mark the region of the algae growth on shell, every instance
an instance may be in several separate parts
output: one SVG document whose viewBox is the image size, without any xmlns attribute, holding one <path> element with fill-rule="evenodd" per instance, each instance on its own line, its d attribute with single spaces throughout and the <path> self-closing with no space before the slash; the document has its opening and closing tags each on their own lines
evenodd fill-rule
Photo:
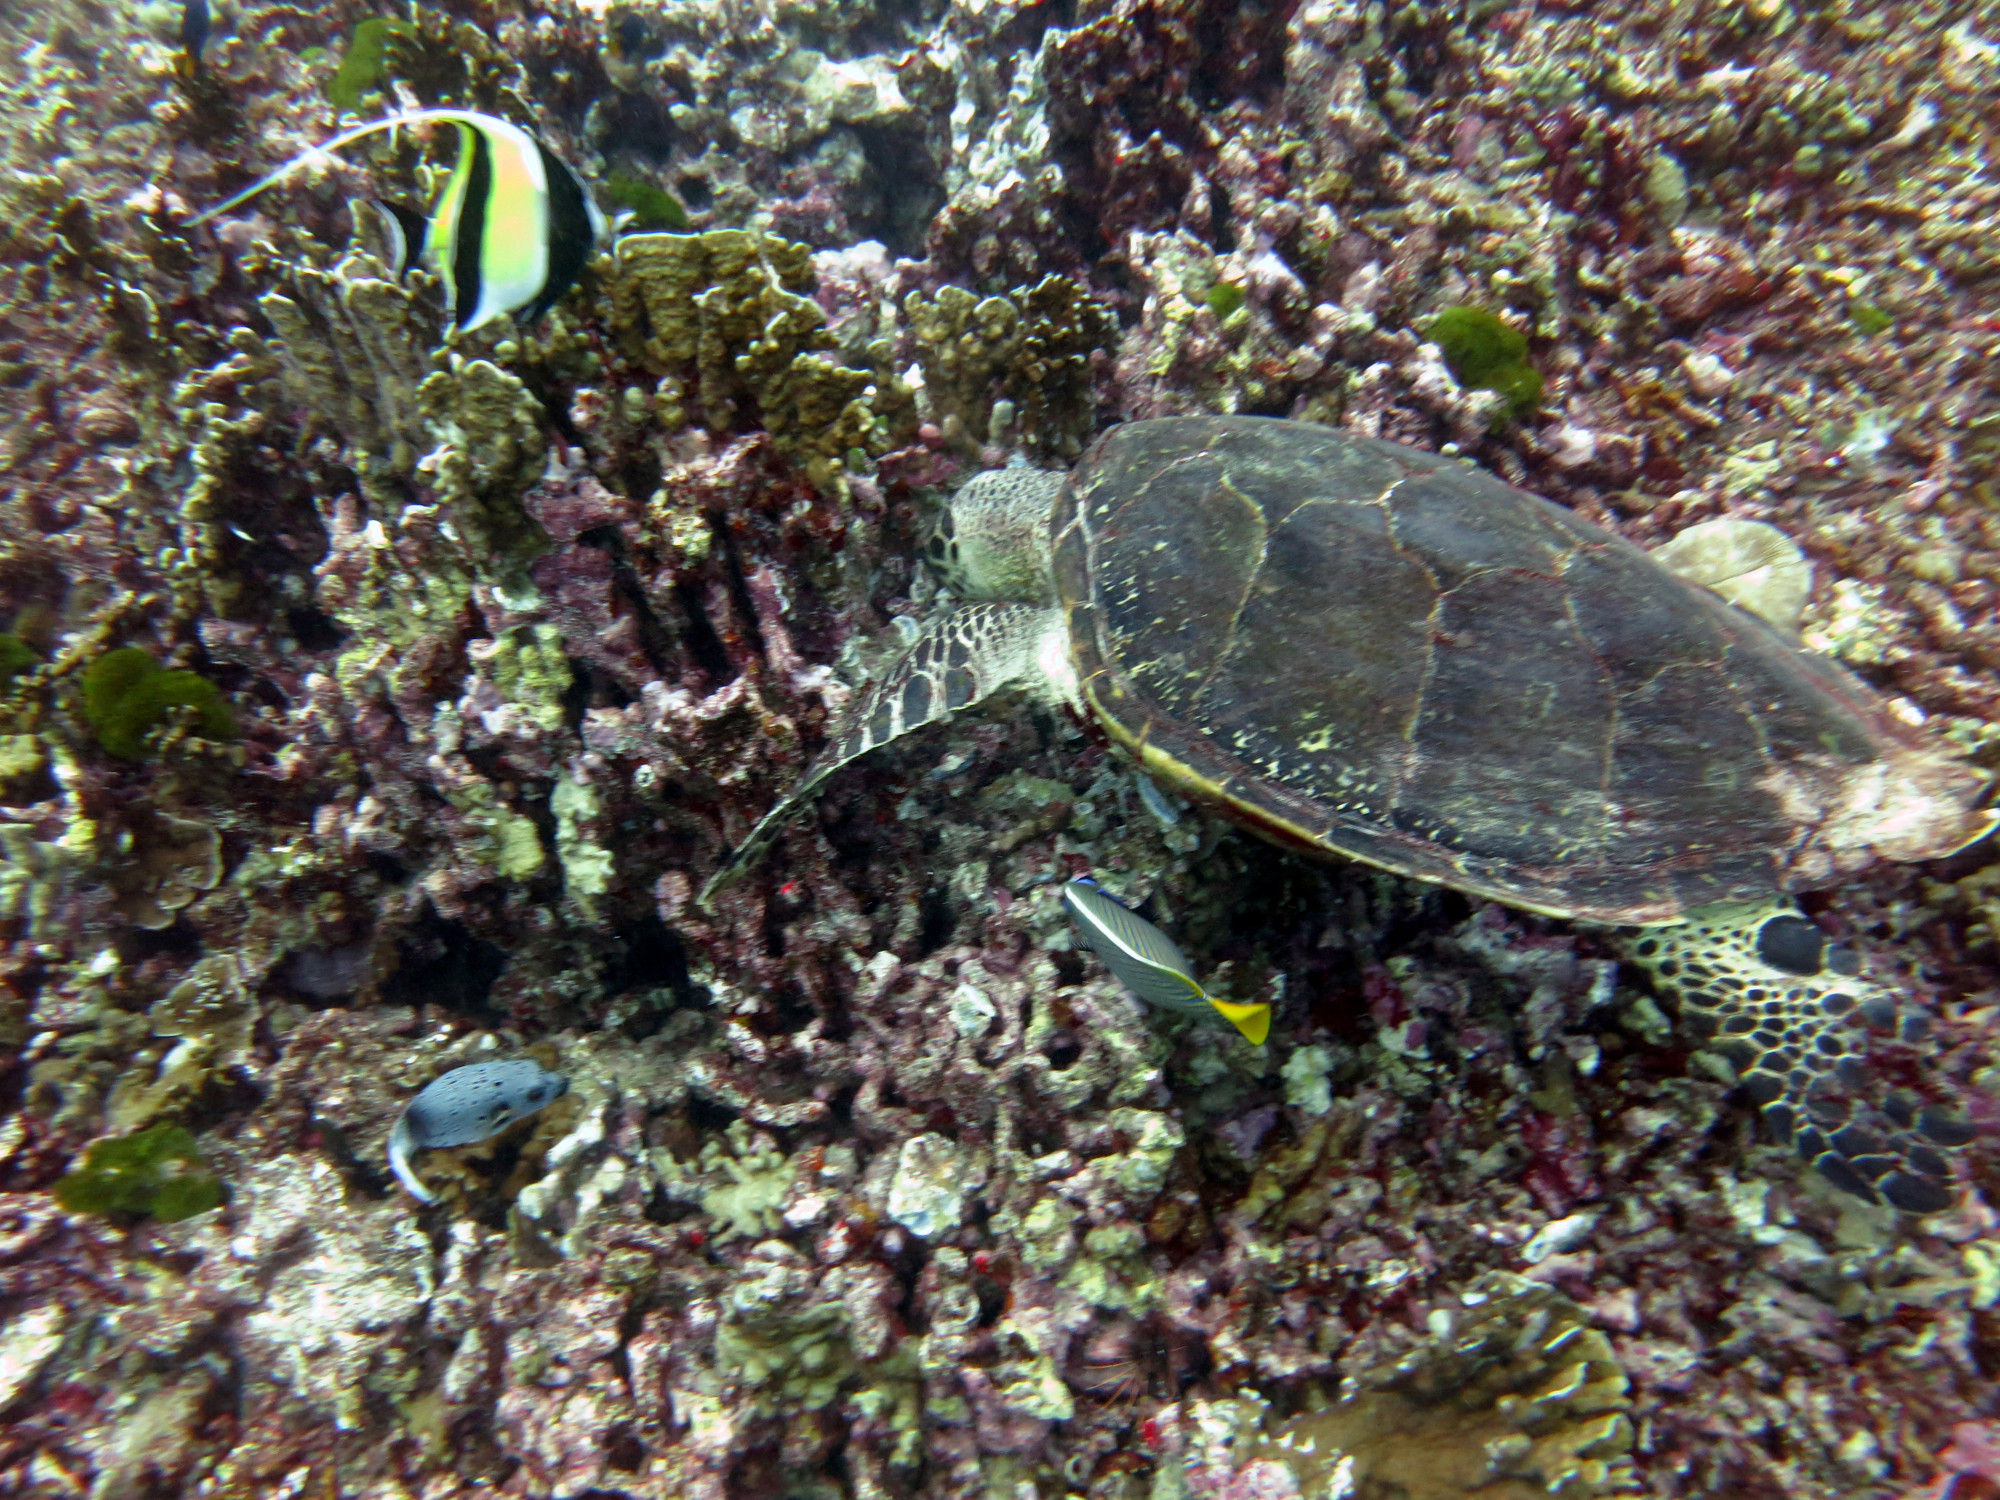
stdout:
<svg viewBox="0 0 2000 1500">
<path fill-rule="evenodd" d="M 1952 1151 L 1953 1207 L 1900 1220 L 1818 1187 L 1644 980 L 1583 929 L 1351 866 L 1311 866 L 1228 829 L 1051 710 L 971 715 L 844 773 L 718 917 L 695 904 L 701 885 L 942 601 L 920 558 L 943 499 L 984 469 L 1064 469 L 1103 430 L 1159 416 L 1280 415 L 1458 457 L 1650 549 L 1713 520 L 1775 525 L 1812 564 L 1797 634 L 1984 769 L 1995 762 L 1990 119 L 2000 22 L 1988 9 L 1666 5 L 1569 13 L 1173 0 L 436 4 L 395 16 L 244 2 L 91 9 L 61 1 L 0 16 L 14 68 L 0 87 L 9 253 L 0 272 L 0 977 L 0 1427 L 4 1486 L 30 1494 L 1137 1496 L 1299 1489 L 1332 1471 L 1287 1462 L 1305 1433 L 1347 1432 L 1358 1485 L 1404 1395 L 1391 1371 L 1442 1371 L 1428 1430 L 1503 1444 L 1502 1466 L 1668 1495 L 1891 1497 L 1980 1484 L 1994 1299 L 1991 1142 Z M 206 225 L 192 219 L 343 128 L 423 109 L 469 112 L 530 133 L 604 210 L 607 237 L 545 318 L 452 335 L 435 270 L 401 268 L 376 199 L 434 219 L 459 132 L 383 131 Z M 1874 1075 L 1926 1109 L 1990 1119 L 1995 942 L 1990 855 L 1978 849 L 1814 889 L 1807 915 L 1932 1033 L 1855 1029 Z M 1071 937 L 1054 891 L 1089 868 L 1171 936 L 1209 993 L 1274 1014 L 1261 1052 L 1221 1025 L 1148 1012 Z M 570 1080 L 561 1100 L 502 1134 L 421 1157 L 434 1208 L 399 1191 L 386 1163 L 396 1120 L 430 1079 L 519 1056 Z M 1539 400 L 1461 380 L 1430 330 L 1447 309 L 1478 309 L 1521 336 Z M 57 1194 L 76 1169 L 159 1153 L 161 1171 L 226 1200 L 182 1219 Z M 1454 1336 L 1523 1339 L 1589 1394 L 1501 1419 L 1471 1397 L 1516 1367 Z M 168 687 L 94 725 L 87 686 L 135 650 Z M 1501 1273 L 1548 1288 L 1465 1301 Z"/>
</svg>

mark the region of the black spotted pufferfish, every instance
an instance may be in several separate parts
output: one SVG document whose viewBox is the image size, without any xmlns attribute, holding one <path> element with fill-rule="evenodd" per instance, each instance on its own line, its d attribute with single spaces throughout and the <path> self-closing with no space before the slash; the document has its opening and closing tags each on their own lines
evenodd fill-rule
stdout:
<svg viewBox="0 0 2000 1500">
<path fill-rule="evenodd" d="M 422 1203 L 433 1204 L 439 1199 L 416 1175 L 409 1159 L 414 1150 L 467 1145 L 490 1138 L 512 1124 L 531 1115 L 568 1092 L 568 1080 L 525 1058 L 474 1064 L 453 1069 L 432 1081 L 411 1100 L 389 1134 L 388 1163 L 399 1182 Z"/>
</svg>

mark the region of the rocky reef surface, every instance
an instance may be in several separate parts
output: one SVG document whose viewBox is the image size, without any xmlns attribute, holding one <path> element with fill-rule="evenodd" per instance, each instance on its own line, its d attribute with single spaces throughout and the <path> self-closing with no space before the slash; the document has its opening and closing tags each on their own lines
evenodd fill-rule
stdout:
<svg viewBox="0 0 2000 1500">
<path fill-rule="evenodd" d="M 2000 1492 L 2000 1164 L 1986 1135 L 1965 1151 L 1960 1204 L 1918 1221 L 1846 1201 L 1764 1143 L 1726 1078 L 1589 933 L 1351 867 L 1307 866 L 1174 803 L 1067 718 L 1020 704 L 927 733 L 856 768 L 711 915 L 692 894 L 800 769 L 936 591 L 915 560 L 943 488 L 986 465 L 1065 462 L 1104 423 L 1192 411 L 1296 415 L 1466 455 L 1648 545 L 1722 516 L 1775 522 L 1816 565 L 1802 632 L 1990 764 L 2000 763 L 1999 5 L 1721 0 L 1598 6 L 1333 0 L 684 0 L 368 6 L 215 0 L 198 66 L 184 54 L 180 4 L 0 6 L 0 637 L 0 1495 L 735 1500 L 1303 1500 L 1324 1496 L 1986 1497 Z M 634 225 L 544 322 L 444 339 L 438 286 L 391 276 L 376 196 L 421 201 L 449 154 L 400 131 L 198 230 L 192 215 L 335 130 L 349 108 L 474 107 L 530 126 Z M 1877 1073 L 2000 1126 L 2000 866 L 1982 849 L 1812 897 L 1811 911 L 1932 1016 L 1928 1042 L 1875 1039 Z M 1070 941 L 1052 887 L 1085 867 L 1154 904 L 1206 976 L 1278 1008 L 1270 1043 L 1143 1009 Z M 520 1054 L 570 1078 L 563 1100 L 488 1142 L 422 1157 L 435 1210 L 395 1187 L 384 1143 L 404 1103 L 449 1066 Z M 1450 307 L 1491 310 L 1524 335 L 1541 391 L 1466 389 L 1425 329 Z"/>
</svg>

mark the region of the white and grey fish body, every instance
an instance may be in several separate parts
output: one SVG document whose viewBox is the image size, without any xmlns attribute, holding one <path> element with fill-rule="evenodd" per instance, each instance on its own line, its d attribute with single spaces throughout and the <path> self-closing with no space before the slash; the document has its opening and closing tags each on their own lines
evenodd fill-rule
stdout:
<svg viewBox="0 0 2000 1500">
<path fill-rule="evenodd" d="M 492 1137 L 510 1125 L 533 1114 L 568 1091 L 568 1080 L 525 1058 L 468 1065 L 451 1070 L 426 1085 L 407 1106 L 390 1133 L 388 1148 L 389 1164 L 398 1181 L 422 1203 L 435 1203 L 438 1198 L 415 1175 L 410 1159 L 415 1150 L 468 1145 Z"/>
<path fill-rule="evenodd" d="M 1069 880 L 1061 890 L 1061 901 L 1085 942 L 1128 989 L 1150 1004 L 1164 1008 L 1191 1011 L 1208 1009 L 1209 998 L 1192 976 L 1192 966 L 1169 936 L 1121 903 L 1088 876 Z"/>
<path fill-rule="evenodd" d="M 1272 1007 L 1263 1003 L 1246 1005 L 1215 999 L 1194 979 L 1191 963 L 1167 935 L 1125 906 L 1088 876 L 1073 879 L 1062 886 L 1061 901 L 1086 943 L 1121 983 L 1147 1003 L 1167 1009 L 1218 1012 L 1254 1044 L 1261 1045 L 1268 1034 Z"/>
</svg>

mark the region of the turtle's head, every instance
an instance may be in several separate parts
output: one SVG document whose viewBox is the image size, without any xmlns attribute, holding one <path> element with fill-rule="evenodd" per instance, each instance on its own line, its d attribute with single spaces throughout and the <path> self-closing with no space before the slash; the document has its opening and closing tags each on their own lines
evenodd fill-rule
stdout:
<svg viewBox="0 0 2000 1500">
<path fill-rule="evenodd" d="M 927 546 L 927 556 L 952 594 L 964 599 L 1049 603 L 1053 600 L 1051 526 L 1054 504 L 1065 476 L 1021 467 L 979 473 L 953 496 Z"/>
</svg>

